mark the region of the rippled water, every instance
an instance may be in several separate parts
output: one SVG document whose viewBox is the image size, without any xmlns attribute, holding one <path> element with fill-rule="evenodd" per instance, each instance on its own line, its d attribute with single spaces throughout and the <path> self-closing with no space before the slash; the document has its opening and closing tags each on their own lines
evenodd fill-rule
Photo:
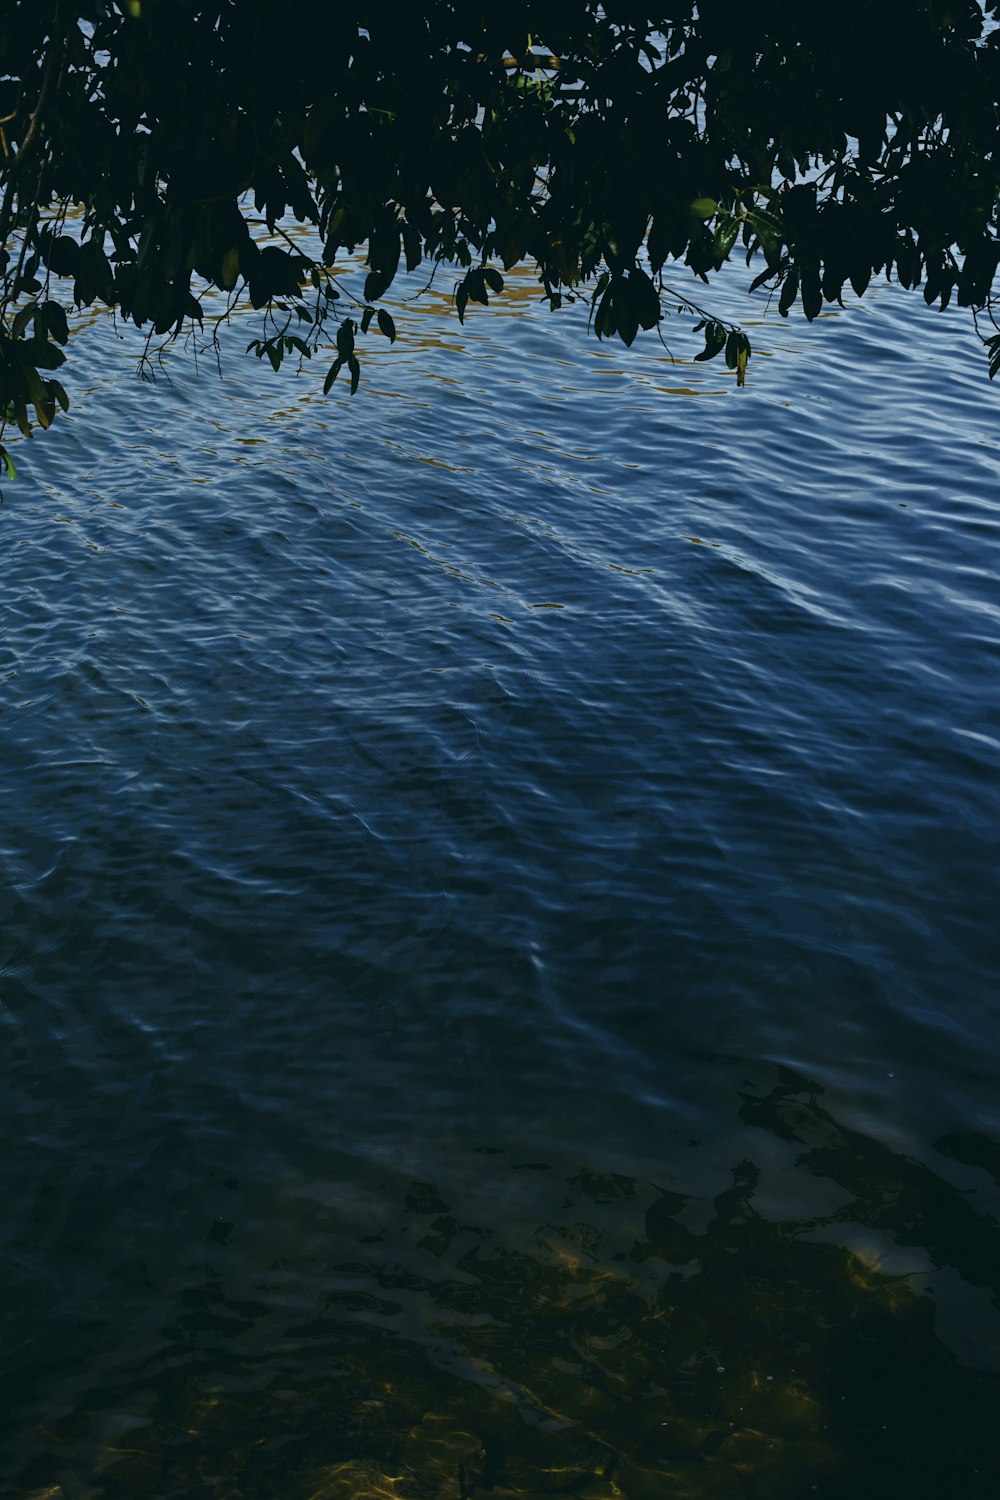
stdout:
<svg viewBox="0 0 1000 1500">
<path fill-rule="evenodd" d="M 17 454 L 23 474 L 0 511 L 5 610 L 0 1018 L 8 1145 L 2 1159 L 3 1459 L 11 1495 L 102 1497 L 624 1496 L 994 1496 L 1000 1360 L 1000 1060 L 997 1053 L 1000 606 L 997 400 L 963 314 L 937 316 L 891 287 L 809 329 L 764 313 L 745 391 L 717 364 L 672 363 L 652 337 L 629 352 L 587 340 L 583 307 L 547 314 L 519 282 L 460 332 L 443 294 L 399 309 L 400 343 L 369 350 L 362 395 L 323 400 L 316 372 L 272 378 L 233 329 L 221 377 L 178 356 L 155 387 L 129 380 L 134 345 L 104 322 L 80 337 L 71 418 Z M 744 315 L 736 280 L 716 296 Z"/>
</svg>

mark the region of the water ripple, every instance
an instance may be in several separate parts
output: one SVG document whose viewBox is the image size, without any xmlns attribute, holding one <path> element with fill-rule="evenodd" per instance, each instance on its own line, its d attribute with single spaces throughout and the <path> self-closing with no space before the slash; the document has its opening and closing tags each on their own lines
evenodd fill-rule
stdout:
<svg viewBox="0 0 1000 1500">
<path fill-rule="evenodd" d="M 226 348 L 222 381 L 176 365 L 171 384 L 123 386 L 118 342 L 97 325 L 76 357 L 77 405 L 33 451 L 0 514 L 8 627 L 0 653 L 5 775 L 0 1002 L 6 1093 L 24 1156 L 7 1164 L 8 1214 L 0 1261 L 25 1304 L 10 1306 L 5 1358 L 32 1426 L 95 1406 L 204 1427 L 202 1380 L 282 1405 L 283 1382 L 304 1394 L 367 1351 L 515 1406 L 529 1427 L 576 1434 L 583 1419 L 567 1368 L 646 1358 L 642 1271 L 675 1246 L 671 1287 L 718 1282 L 747 1327 L 756 1317 L 730 1288 L 708 1229 L 658 1210 L 667 1178 L 723 1219 L 731 1166 L 776 1153 L 761 1203 L 804 1202 L 818 1182 L 853 1183 L 856 1220 L 805 1209 L 768 1247 L 843 1245 L 858 1262 L 914 1243 L 903 1223 L 884 1225 L 851 1164 L 865 1157 L 886 1193 L 910 1194 L 928 1265 L 956 1267 L 941 1325 L 977 1370 L 989 1367 L 997 1341 L 961 1291 L 985 1282 L 941 1225 L 966 1190 L 961 1173 L 1000 1137 L 996 1027 L 999 718 L 995 413 L 961 318 L 935 319 L 889 288 L 813 328 L 763 316 L 748 389 L 720 368 L 673 362 L 651 341 L 624 352 L 584 341 L 584 308 L 545 317 L 517 282 L 458 342 L 444 307 L 398 308 L 399 346 L 371 349 L 364 396 L 322 401 L 306 378 L 275 384 Z M 552 1267 L 598 1263 L 605 1232 L 628 1320 L 583 1326 L 573 1350 L 514 1309 L 521 1272 L 544 1303 Z M 511 1353 L 519 1326 L 559 1361 L 540 1384 Z M 421 1188 L 419 1234 L 404 1240 L 395 1189 L 408 1170 Z M 579 1203 L 599 1177 L 610 1204 L 646 1197 L 641 1225 Z M 28 1347 L 26 1318 L 70 1330 L 61 1354 Z M 815 1172 L 779 1153 L 808 1125 Z M 39 1459 L 33 1486 L 77 1481 Z M 992 1245 L 986 1217 L 966 1224 L 972 1244 Z M 375 1424 L 384 1393 L 350 1408 Z M 724 283 L 722 311 L 746 307 Z"/>
</svg>

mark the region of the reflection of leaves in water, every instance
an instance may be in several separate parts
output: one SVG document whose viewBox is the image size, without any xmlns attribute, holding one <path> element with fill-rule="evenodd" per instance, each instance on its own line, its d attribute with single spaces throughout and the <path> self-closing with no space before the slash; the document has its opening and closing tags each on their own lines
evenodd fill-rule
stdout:
<svg viewBox="0 0 1000 1500">
<path fill-rule="evenodd" d="M 164 1354 L 46 1425 L 49 1447 L 29 1464 L 23 1492 L 86 1497 L 339 1497 L 587 1496 L 773 1500 L 878 1496 L 993 1496 L 996 1481 L 993 1434 L 1000 1377 L 962 1367 L 934 1332 L 935 1303 L 912 1276 L 886 1274 L 835 1240 L 840 1229 L 920 1248 L 935 1267 L 956 1269 L 968 1283 L 1000 1292 L 1000 1232 L 934 1171 L 839 1123 L 820 1105 L 820 1092 L 785 1071 L 771 1092 L 742 1096 L 748 1153 L 710 1200 L 670 1192 L 623 1175 L 582 1168 L 569 1178 L 531 1174 L 548 1204 L 544 1221 L 475 1223 L 428 1182 L 402 1183 L 387 1196 L 383 1229 L 348 1242 L 314 1211 L 314 1223 L 262 1284 L 235 1289 L 217 1272 L 181 1293 Z M 758 1128 L 801 1149 L 799 1169 L 836 1185 L 845 1200 L 826 1217 L 773 1222 L 756 1207 L 760 1174 L 751 1157 Z M 984 1136 L 952 1136 L 937 1145 L 954 1159 L 991 1169 L 999 1149 Z"/>
</svg>

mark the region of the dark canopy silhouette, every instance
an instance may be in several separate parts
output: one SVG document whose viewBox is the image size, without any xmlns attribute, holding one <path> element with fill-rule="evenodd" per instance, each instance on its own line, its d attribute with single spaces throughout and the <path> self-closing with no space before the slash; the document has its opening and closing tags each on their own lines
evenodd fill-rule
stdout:
<svg viewBox="0 0 1000 1500">
<path fill-rule="evenodd" d="M 967 0 L 842 0 L 838 7 L 793 5 L 784 0 L 680 0 L 654 11 L 631 0 L 551 0 L 486 6 L 467 0 L 426 0 L 421 6 L 266 4 L 259 0 L 7 0 L 0 21 L 0 406 L 25 435 L 69 403 L 58 378 L 71 304 L 112 308 L 160 341 L 246 304 L 268 313 L 253 352 L 274 364 L 324 353 L 327 389 L 341 370 L 358 386 L 357 339 L 370 328 L 394 339 L 392 315 L 377 306 L 402 268 L 457 266 L 457 315 L 501 289 L 505 269 L 532 264 L 550 304 L 586 292 L 597 336 L 632 340 L 671 313 L 694 314 L 706 359 L 722 354 L 742 384 L 751 348 L 744 332 L 693 301 L 692 290 L 736 254 L 757 262 L 753 284 L 774 288 L 782 314 L 798 306 L 807 318 L 881 274 L 922 290 L 927 302 L 973 308 L 994 375 L 1000 367 L 1000 340 L 989 314 L 998 258 L 1000 5 Z M 367 279 L 353 300 L 331 274 L 336 255 L 365 246 Z"/>
</svg>

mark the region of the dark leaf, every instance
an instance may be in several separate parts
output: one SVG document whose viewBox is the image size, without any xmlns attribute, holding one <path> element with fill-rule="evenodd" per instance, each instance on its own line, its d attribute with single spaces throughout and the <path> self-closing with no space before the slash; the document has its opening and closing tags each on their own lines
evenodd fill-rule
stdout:
<svg viewBox="0 0 1000 1500">
<path fill-rule="evenodd" d="M 791 270 L 783 282 L 779 298 L 778 311 L 783 316 L 787 316 L 790 309 L 794 303 L 799 289 L 799 273 L 795 270 Z"/>
<path fill-rule="evenodd" d="M 381 271 L 373 270 L 366 277 L 364 289 L 365 300 L 369 302 L 374 301 L 381 297 L 391 284 L 394 277 Z"/>
<path fill-rule="evenodd" d="M 802 301 L 803 311 L 807 319 L 811 322 L 821 312 L 823 304 L 823 299 L 819 274 L 815 269 L 804 273 L 802 277 Z"/>
<path fill-rule="evenodd" d="M 710 321 L 705 332 L 705 348 L 695 358 L 696 363 L 712 359 L 724 348 L 727 338 L 726 329 L 722 324 L 716 321 Z"/>
<path fill-rule="evenodd" d="M 422 243 L 420 234 L 410 223 L 404 222 L 401 227 L 402 240 L 405 257 L 406 272 L 412 272 L 420 263 L 422 256 Z"/>
<path fill-rule="evenodd" d="M 61 367 L 65 362 L 67 357 L 64 351 L 56 345 L 35 336 L 26 346 L 36 367 L 51 370 Z"/>
<path fill-rule="evenodd" d="M 630 296 L 634 312 L 640 327 L 647 330 L 657 326 L 661 317 L 661 311 L 659 294 L 653 281 L 644 271 L 638 269 L 633 271 L 629 278 Z"/>
<path fill-rule="evenodd" d="M 773 278 L 774 272 L 772 268 L 768 266 L 754 278 L 748 289 L 751 294 Z"/>
<path fill-rule="evenodd" d="M 639 322 L 631 302 L 626 293 L 618 312 L 618 334 L 627 347 L 631 347 L 638 332 Z"/>
<path fill-rule="evenodd" d="M 595 320 L 595 331 L 598 339 L 612 336 L 616 332 L 617 326 L 614 289 L 610 284 L 606 289 L 597 309 Z"/>
<path fill-rule="evenodd" d="M 45 326 L 50 336 L 59 344 L 65 344 L 68 340 L 69 332 L 66 314 L 61 305 L 53 301 L 49 301 L 44 304 Z"/>
</svg>

